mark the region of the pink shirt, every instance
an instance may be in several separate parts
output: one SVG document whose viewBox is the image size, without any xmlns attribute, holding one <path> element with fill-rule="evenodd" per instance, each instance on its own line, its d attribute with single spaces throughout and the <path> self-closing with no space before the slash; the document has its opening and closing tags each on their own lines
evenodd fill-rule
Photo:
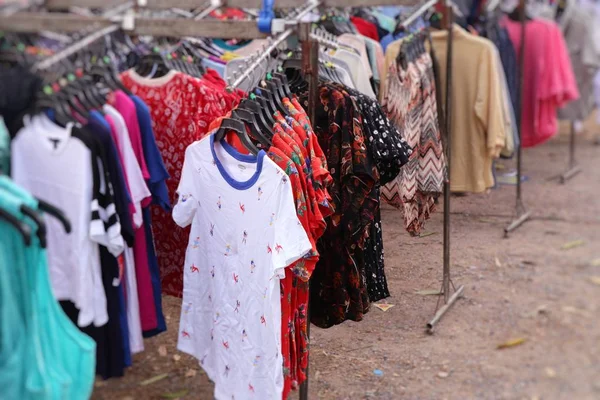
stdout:
<svg viewBox="0 0 600 400">
<path fill-rule="evenodd" d="M 158 325 L 153 289 L 149 265 L 145 228 L 143 224 L 142 226 L 135 230 L 134 244 L 133 249 L 134 253 L 136 276 L 141 323 L 143 332 L 156 329 Z M 123 91 L 115 91 L 112 97 L 112 105 L 119 111 L 126 123 L 129 135 L 134 152 L 140 166 L 144 179 L 149 179 L 150 176 L 144 156 L 139 125 L 135 104 Z M 142 206 L 148 206 L 152 198 L 150 197 L 142 201 Z"/>
<path fill-rule="evenodd" d="M 524 84 L 522 98 L 522 117 L 521 126 L 523 147 L 533 147 L 546 141 L 558 132 L 557 109 L 563 106 L 568 102 L 577 99 L 579 95 L 569 56 L 563 36 L 559 28 L 554 22 L 538 19 L 527 22 L 526 35 L 524 69 Z M 506 17 L 502 21 L 502 25 L 506 27 L 517 55 L 520 55 L 521 41 L 521 24 Z"/>
</svg>

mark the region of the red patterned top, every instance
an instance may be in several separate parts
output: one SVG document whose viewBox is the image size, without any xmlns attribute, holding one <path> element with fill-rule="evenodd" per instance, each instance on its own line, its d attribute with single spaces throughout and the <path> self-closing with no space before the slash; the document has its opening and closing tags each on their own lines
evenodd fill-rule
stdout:
<svg viewBox="0 0 600 400">
<path fill-rule="evenodd" d="M 239 103 L 239 97 L 235 94 L 228 94 L 212 82 L 194 78 L 176 71 L 171 71 L 163 77 L 152 79 L 144 78 L 131 70 L 123 73 L 120 78 L 126 87 L 145 102 L 151 111 L 152 125 L 157 144 L 170 177 L 167 181 L 167 187 L 172 205 L 176 202 L 176 190 L 180 180 L 186 147 L 205 136 L 211 121 L 224 115 Z M 157 206 L 152 206 L 153 231 L 158 262 L 160 268 L 163 293 L 181 297 L 183 286 L 183 269 L 190 228 L 184 229 L 177 226 L 169 214 Z"/>
</svg>

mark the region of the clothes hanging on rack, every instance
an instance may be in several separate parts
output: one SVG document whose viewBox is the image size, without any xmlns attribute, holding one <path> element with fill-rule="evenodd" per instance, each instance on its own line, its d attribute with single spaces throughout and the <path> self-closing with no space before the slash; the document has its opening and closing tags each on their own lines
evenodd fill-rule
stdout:
<svg viewBox="0 0 600 400">
<path fill-rule="evenodd" d="M 478 193 L 494 186 L 492 167 L 493 160 L 498 157 L 505 145 L 507 124 L 504 105 L 506 100 L 501 86 L 498 53 L 492 42 L 486 39 L 474 36 L 455 24 L 453 31 L 455 51 L 454 61 L 462 68 L 454 70 L 452 78 L 454 85 L 452 96 L 455 111 L 452 121 L 452 158 L 453 162 L 450 179 L 452 192 L 471 192 Z M 441 70 L 445 71 L 447 40 L 447 31 L 432 32 L 433 47 L 440 63 Z M 444 95 L 446 77 L 442 72 L 441 79 L 442 95 Z"/>
<path fill-rule="evenodd" d="M 526 23 L 525 63 L 521 126 L 523 147 L 530 147 L 538 145 L 553 137 L 558 131 L 558 124 L 556 116 L 557 109 L 578 98 L 579 93 L 563 35 L 555 22 L 539 19 L 534 19 Z M 518 55 L 521 44 L 521 24 L 506 17 L 501 22 L 507 29 L 512 42 Z M 549 65 L 559 66 L 557 68 L 545 68 Z"/>
<path fill-rule="evenodd" d="M 383 98 L 382 103 L 387 115 L 396 125 L 413 152 L 408 163 L 394 180 L 382 188 L 382 196 L 387 202 L 403 210 L 405 227 L 411 234 L 418 235 L 421 231 L 425 222 L 434 210 L 436 198 L 441 194 L 445 172 L 445 162 L 440 135 L 436 98 L 436 84 L 433 72 L 433 61 L 428 52 L 421 52 L 420 56 L 403 67 L 396 59 L 401 50 L 402 40 L 391 44 L 386 53 L 386 62 L 389 66 L 384 90 L 381 94 Z"/>
<path fill-rule="evenodd" d="M 338 84 L 323 83 L 319 86 L 320 98 L 313 127 L 327 160 L 333 180 L 330 190 L 335 212 L 331 217 L 325 234 L 317 244 L 321 257 L 311 280 L 311 322 L 322 327 L 329 327 L 349 319 L 360 321 L 369 308 L 367 281 L 372 282 L 372 292 L 377 299 L 386 296 L 387 292 L 383 278 L 378 279 L 372 276 L 383 272 L 381 254 L 378 247 L 377 231 L 369 240 L 370 227 L 381 223 L 375 219 L 379 209 L 378 186 L 381 174 L 385 177 L 396 175 L 394 170 L 407 161 L 410 149 L 391 126 L 375 102 Z M 370 260 L 368 269 L 371 276 L 367 279 L 366 257 Z"/>
<path fill-rule="evenodd" d="M 565 41 L 569 54 L 580 97 L 557 111 L 559 119 L 584 121 L 591 114 L 595 107 L 594 88 L 593 81 L 600 68 L 600 45 L 597 41 L 600 36 L 600 29 L 598 22 L 600 15 L 595 7 L 587 7 L 578 4 L 574 1 L 567 1 L 566 6 L 558 21 L 559 26 L 564 35 Z"/>
<path fill-rule="evenodd" d="M 213 119 L 222 116 L 234 106 L 239 98 L 235 93 L 231 94 L 226 93 L 224 88 L 206 79 L 197 79 L 173 70 L 161 77 L 150 79 L 140 76 L 132 69 L 121 74 L 122 83 L 147 105 L 151 113 L 155 138 L 170 177 L 167 181 L 169 200 L 174 203 L 176 188 L 180 179 L 185 150 L 189 144 L 202 138 L 208 131 L 208 126 Z M 187 231 L 175 225 L 170 216 L 158 207 L 153 207 L 152 224 L 161 276 L 163 292 L 181 297 L 183 284 L 181 272 L 184 263 Z"/>
<path fill-rule="evenodd" d="M 185 285 L 178 348 L 198 358 L 203 368 L 215 383 L 215 398 L 223 399 L 250 393 L 262 398 L 280 398 L 283 390 L 283 378 L 281 352 L 281 338 L 277 326 L 281 327 L 281 312 L 279 280 L 285 276 L 284 268 L 307 253 L 312 247 L 296 215 L 291 185 L 285 173 L 261 151 L 257 156 L 242 155 L 224 142 L 216 142 L 212 136 L 188 147 L 178 189 L 179 199 L 174 209 L 173 218 L 181 226 L 192 225 L 190 246 L 186 256 Z"/>
<path fill-rule="evenodd" d="M 0 220 L 1 240 L 0 247 L 0 292 L 2 308 L 0 319 L 0 382 L 4 397 L 24 400 L 61 398 L 74 400 L 91 396 L 94 380 L 95 344 L 90 338 L 78 331 L 62 311 L 52 292 L 46 253 L 39 240 L 42 227 L 22 212 L 23 205 L 40 214 L 37 200 L 5 176 L 0 176 L 0 207 L 4 216 Z M 6 215 L 10 215 L 19 223 L 25 224 L 29 228 L 31 244 L 27 247 L 18 231 L 9 223 Z"/>
</svg>

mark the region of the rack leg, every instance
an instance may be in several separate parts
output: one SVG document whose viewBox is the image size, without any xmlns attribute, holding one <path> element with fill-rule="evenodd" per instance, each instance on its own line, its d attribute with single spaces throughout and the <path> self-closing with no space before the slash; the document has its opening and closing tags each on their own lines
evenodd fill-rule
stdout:
<svg viewBox="0 0 600 400">
<path fill-rule="evenodd" d="M 446 27 L 448 31 L 446 83 L 445 104 L 445 119 L 444 123 L 445 139 L 446 173 L 447 175 L 444 184 L 444 207 L 443 236 L 443 277 L 442 288 L 444 304 L 439 310 L 439 298 L 434 318 L 427 325 L 427 332 L 433 333 L 434 326 L 461 296 L 464 291 L 464 286 L 460 286 L 457 291 L 452 283 L 451 276 L 450 221 L 451 187 L 450 183 L 451 159 L 451 144 L 452 138 L 451 134 L 452 96 L 453 39 L 453 7 L 446 2 L 445 17 Z M 456 291 L 450 296 L 451 287 Z"/>
<path fill-rule="evenodd" d="M 561 184 L 565 184 L 568 180 L 576 175 L 582 171 L 581 167 L 577 165 L 575 158 L 575 145 L 576 135 L 575 128 L 575 124 L 572 120 L 570 127 L 569 152 L 569 169 L 560 175 L 559 180 Z"/>
<path fill-rule="evenodd" d="M 318 75 L 319 71 L 318 56 L 318 43 L 310 39 L 310 35 L 311 23 L 301 23 L 299 26 L 299 38 L 302 44 L 302 67 L 304 76 L 308 83 L 308 108 L 307 112 L 310 120 L 314 121 L 316 109 L 316 105 L 318 100 Z M 300 385 L 299 396 L 299 400 L 308 400 L 309 396 L 309 362 L 306 369 L 306 380 Z M 307 335 L 310 344 L 310 308 L 307 306 Z"/>
<path fill-rule="evenodd" d="M 446 304 L 439 309 L 431 321 L 427 323 L 427 331 L 429 334 L 433 334 L 436 325 L 446 313 L 463 294 L 464 292 L 464 285 L 461 285 L 454 293 L 449 299 Z"/>
<path fill-rule="evenodd" d="M 531 212 L 526 210 L 522 198 L 522 131 L 521 127 L 522 117 L 522 107 L 518 107 L 517 121 L 519 138 L 519 145 L 517 149 L 517 171 L 516 194 L 516 213 L 517 217 L 504 229 L 504 237 L 508 237 L 509 233 L 515 230 L 531 218 Z M 519 8 L 521 28 L 521 45 L 519 53 L 519 103 L 522 103 L 524 77 L 523 73 L 524 69 L 526 23 L 525 6 L 525 0 L 519 0 Z"/>
</svg>

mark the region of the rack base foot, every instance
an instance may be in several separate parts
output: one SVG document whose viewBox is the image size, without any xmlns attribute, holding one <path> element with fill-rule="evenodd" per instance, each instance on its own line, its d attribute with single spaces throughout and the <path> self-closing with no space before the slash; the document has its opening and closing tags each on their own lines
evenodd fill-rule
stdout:
<svg viewBox="0 0 600 400">
<path fill-rule="evenodd" d="M 507 237 L 509 233 L 515 230 L 528 220 L 530 219 L 531 215 L 531 211 L 527 211 L 519 216 L 518 218 L 514 220 L 506 227 L 504 231 L 505 233 L 505 237 Z"/>
<path fill-rule="evenodd" d="M 463 294 L 464 290 L 464 285 L 461 285 L 450 298 L 447 303 L 439 309 L 434 317 L 431 321 L 427 323 L 427 333 L 433 334 L 435 326 L 441 319 L 446 313 Z"/>
<path fill-rule="evenodd" d="M 561 184 L 565 184 L 568 180 L 576 175 L 582 171 L 581 167 L 577 166 L 574 166 L 559 176 L 559 181 Z"/>
</svg>

